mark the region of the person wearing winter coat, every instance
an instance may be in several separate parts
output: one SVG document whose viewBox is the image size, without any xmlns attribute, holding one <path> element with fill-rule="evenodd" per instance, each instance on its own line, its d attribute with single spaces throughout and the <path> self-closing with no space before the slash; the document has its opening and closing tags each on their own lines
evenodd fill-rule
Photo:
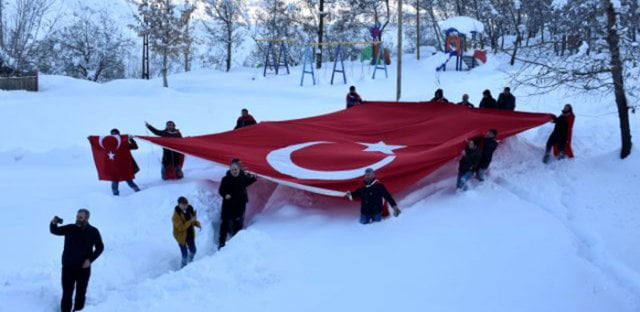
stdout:
<svg viewBox="0 0 640 312">
<path fill-rule="evenodd" d="M 346 97 L 346 107 L 347 109 L 357 105 L 359 105 L 363 103 L 362 99 L 358 93 L 356 91 L 356 87 L 354 86 L 350 86 L 349 91 L 349 92 Z"/>
<path fill-rule="evenodd" d="M 473 175 L 477 169 L 481 157 L 479 149 L 478 149 L 476 140 L 467 140 L 467 145 L 460 160 L 459 165 L 459 169 L 457 181 L 457 189 L 462 191 L 466 191 L 468 189 L 467 182 Z"/>
<path fill-rule="evenodd" d="M 470 102 L 469 101 L 469 95 L 467 94 L 463 94 L 461 102 L 457 103 L 457 105 L 461 105 L 470 108 L 474 108 L 475 106 Z"/>
<path fill-rule="evenodd" d="M 235 126 L 234 130 L 253 125 L 257 124 L 257 123 L 253 116 L 249 114 L 248 109 L 245 108 L 241 110 L 241 115 L 237 120 L 236 126 Z"/>
<path fill-rule="evenodd" d="M 443 90 L 441 89 L 437 89 L 435 92 L 434 97 L 429 101 L 433 102 L 448 103 L 450 102 L 443 96 Z"/>
<path fill-rule="evenodd" d="M 104 249 L 104 247 L 99 230 L 91 225 L 89 223 L 90 212 L 86 209 L 79 209 L 77 213 L 75 223 L 62 226 L 57 226 L 64 221 L 56 216 L 50 221 L 50 232 L 55 235 L 64 236 L 64 249 L 62 255 L 62 288 L 61 311 L 66 312 L 77 311 L 84 309 L 86 293 L 91 273 L 91 264 L 100 256 Z M 75 288 L 75 302 L 73 302 L 73 294 Z"/>
<path fill-rule="evenodd" d="M 380 222 L 382 218 L 383 208 L 386 204 L 385 201 L 389 203 L 393 210 L 393 214 L 396 218 L 401 212 L 394 199 L 384 185 L 376 179 L 373 169 L 369 168 L 365 170 L 364 181 L 364 186 L 363 186 L 353 191 L 348 192 L 344 195 L 350 199 L 357 198 L 361 198 L 361 209 L 360 224 L 368 224 L 374 222 Z"/>
<path fill-rule="evenodd" d="M 485 173 L 489 167 L 492 160 L 493 153 L 497 150 L 498 142 L 496 141 L 497 131 L 496 129 L 489 129 L 483 138 L 480 139 L 480 160 L 478 165 L 478 169 L 476 173 L 476 178 L 480 181 L 484 181 Z"/>
<path fill-rule="evenodd" d="M 479 105 L 479 108 L 490 108 L 494 109 L 497 108 L 497 104 L 496 100 L 492 97 L 490 90 L 489 91 L 488 89 L 483 91 L 483 97 Z"/>
<path fill-rule="evenodd" d="M 573 124 L 575 120 L 575 116 L 573 112 L 571 104 L 566 104 L 563 109 L 560 115 L 554 119 L 555 126 L 547 141 L 545 154 L 543 158 L 543 162 L 546 163 L 550 160 L 551 149 L 554 148 L 554 154 L 560 159 L 567 157 L 573 158 L 573 154 L 571 146 Z"/>
<path fill-rule="evenodd" d="M 112 192 L 114 196 L 119 196 L 119 181 L 111 181 L 111 186 Z M 130 136 L 128 139 L 128 146 L 130 150 L 137 150 L 138 148 L 137 142 Z M 139 192 L 140 188 L 137 186 L 133 180 L 127 180 L 126 182 L 135 192 Z M 134 170 L 134 174 L 139 172 L 139 168 L 133 156 L 132 159 Z M 109 132 L 113 136 L 120 136 L 119 130 L 114 128 Z"/>
<path fill-rule="evenodd" d="M 510 88 L 509 87 L 505 87 L 503 93 L 500 94 L 497 101 L 497 107 L 498 109 L 514 111 L 516 106 L 516 99 L 514 95 L 510 92 Z"/>
<path fill-rule="evenodd" d="M 180 153 L 164 148 L 163 151 L 161 175 L 163 180 L 168 179 L 167 170 L 171 168 L 175 174 L 176 179 L 182 179 L 183 177 L 182 167 L 184 160 L 184 155 Z M 180 132 L 176 127 L 174 121 L 167 121 L 165 130 L 159 130 L 154 127 L 148 123 L 145 122 L 146 127 L 154 134 L 161 137 L 176 138 L 181 138 L 182 136 Z"/>
<path fill-rule="evenodd" d="M 231 164 L 225 176 L 222 180 L 219 189 L 219 193 L 222 198 L 221 221 L 219 236 L 219 242 L 218 249 L 224 247 L 229 233 L 232 237 L 243 228 L 246 209 L 246 205 L 248 201 L 247 187 L 256 182 L 256 176 L 242 169 L 239 159 L 234 159 Z"/>
<path fill-rule="evenodd" d="M 181 267 L 185 267 L 188 263 L 192 262 L 196 253 L 195 238 L 195 227 L 201 228 L 201 223 L 197 220 L 195 209 L 190 205 L 185 197 L 182 196 L 178 198 L 178 204 L 174 209 L 174 213 L 172 217 L 173 229 L 173 235 L 179 246 L 182 256 Z"/>
</svg>

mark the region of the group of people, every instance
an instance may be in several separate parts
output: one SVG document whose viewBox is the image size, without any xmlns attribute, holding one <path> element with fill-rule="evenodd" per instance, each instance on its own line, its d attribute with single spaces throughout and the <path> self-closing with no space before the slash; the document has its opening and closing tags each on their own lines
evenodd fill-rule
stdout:
<svg viewBox="0 0 640 312">
<path fill-rule="evenodd" d="M 488 108 L 514 111 L 516 106 L 516 98 L 511 92 L 510 87 L 505 87 L 503 91 L 499 96 L 497 100 L 492 96 L 490 90 L 484 90 L 482 99 L 478 107 L 481 108 Z M 441 89 L 437 89 L 433 97 L 429 102 L 450 103 L 465 106 L 471 108 L 477 107 L 469 101 L 469 94 L 463 94 L 461 102 L 456 103 L 451 102 L 446 98 L 444 96 L 444 91 Z M 349 91 L 346 97 L 346 108 L 350 108 L 364 103 L 361 96 L 356 91 L 356 86 L 350 86 Z"/>
<path fill-rule="evenodd" d="M 184 161 L 184 154 L 163 147 L 161 174 L 162 180 L 175 179 L 182 179 L 184 175 L 182 168 Z M 156 128 L 147 122 L 145 122 L 145 127 L 153 134 L 161 137 L 172 138 L 182 138 L 180 130 L 176 128 L 176 124 L 172 121 L 167 121 L 164 129 L 160 130 Z M 250 114 L 246 108 L 242 108 L 241 115 L 237 119 L 234 130 L 257 124 L 255 118 Z M 119 181 L 111 181 L 112 195 L 117 196 L 120 194 L 119 189 Z M 134 150 L 138 149 L 137 143 L 133 137 L 128 137 L 128 146 L 130 150 Z M 136 192 L 140 191 L 139 187 L 132 179 L 125 182 Z M 110 135 L 115 136 L 120 136 L 120 131 L 114 128 L 110 131 Z M 139 171 L 139 167 L 132 157 L 134 174 Z"/>
<path fill-rule="evenodd" d="M 491 91 L 487 89 L 483 91 L 483 96 L 478 108 L 486 108 L 506 110 L 514 111 L 516 106 L 516 100 L 515 96 L 511 92 L 510 87 L 505 87 L 503 91 L 499 96 L 497 100 L 491 95 Z M 444 97 L 444 91 L 441 89 L 436 89 L 434 96 L 430 101 L 432 102 L 453 103 L 448 101 L 448 99 Z M 456 104 L 465 106 L 471 108 L 475 108 L 475 105 L 470 102 L 468 94 L 463 94 L 461 101 Z"/>
<path fill-rule="evenodd" d="M 475 175 L 479 181 L 484 181 L 484 175 L 490 164 L 494 153 L 498 145 L 496 138 L 498 133 L 496 129 L 489 129 L 484 136 L 467 140 L 459 164 L 457 183 L 457 190 L 468 190 L 467 181 Z M 543 162 L 548 163 L 551 158 L 551 150 L 558 159 L 574 156 L 571 147 L 572 128 L 575 118 L 571 104 L 566 104 L 560 115 L 554 118 L 555 126 L 547 141 Z M 516 98 L 511 92 L 510 87 L 505 87 L 496 100 L 488 89 L 483 91 L 483 97 L 477 108 L 486 109 L 494 109 L 514 111 L 516 107 Z M 357 92 L 355 86 L 350 86 L 346 99 L 346 109 L 365 103 Z M 444 103 L 452 103 L 445 97 L 443 89 L 437 89 L 429 102 Z M 471 108 L 476 108 L 474 104 L 470 102 L 468 94 L 463 94 L 461 101 L 455 104 Z"/>
<path fill-rule="evenodd" d="M 77 213 L 75 223 L 59 226 L 64 221 L 56 216 L 50 222 L 50 233 L 65 237 L 62 259 L 62 289 L 61 312 L 83 310 L 85 302 L 85 296 L 91 272 L 91 264 L 102 254 L 104 247 L 99 230 L 89 224 L 90 211 L 81 208 Z M 246 210 L 249 199 L 247 188 L 257 181 L 256 175 L 245 169 L 240 159 L 233 159 L 219 186 L 219 194 L 222 200 L 218 241 L 218 249 L 224 247 L 228 237 L 232 237 L 244 228 Z M 495 139 L 499 132 L 495 129 L 488 129 L 484 136 L 468 139 L 458 165 L 457 189 L 463 191 L 468 190 L 467 182 L 473 177 L 483 182 L 499 142 Z M 360 223 L 365 224 L 381 221 L 384 216 L 388 215 L 388 206 L 391 206 L 393 216 L 398 217 L 401 211 L 393 197 L 383 184 L 376 179 L 374 170 L 369 168 L 364 171 L 363 184 L 360 188 L 344 193 L 351 200 L 355 198 L 360 199 Z M 174 208 L 172 217 L 173 235 L 180 249 L 182 267 L 193 261 L 197 250 L 195 242 L 195 228 L 203 227 L 197 217 L 197 213 L 186 197 L 180 195 Z M 547 163 L 550 159 L 552 150 L 559 159 L 573 156 L 570 146 L 572 126 L 575 119 L 571 105 L 566 104 L 560 115 L 554 119 L 555 126 L 547 142 L 543 162 Z M 161 178 L 166 179 L 171 175 L 178 179 L 183 178 L 182 165 L 184 155 L 168 149 L 163 149 Z M 493 99 L 489 90 L 485 90 L 479 107 L 515 110 L 515 98 L 506 87 L 497 100 Z M 183 137 L 173 121 L 167 121 L 165 129 L 159 130 L 147 123 L 144 124 L 153 134 L 163 137 Z M 249 114 L 247 109 L 243 109 L 234 129 L 238 129 L 256 124 L 255 119 Z M 352 85 L 346 98 L 348 108 L 362 104 L 363 100 Z M 442 90 L 438 88 L 432 101 L 437 102 L 448 102 Z M 466 93 L 459 104 L 469 107 L 474 107 Z M 114 196 L 119 194 L 118 181 L 113 181 L 111 185 Z M 126 183 L 136 192 L 141 191 L 132 179 Z M 133 138 L 129 138 L 129 148 L 133 150 L 139 148 Z M 110 135 L 120 135 L 119 129 L 112 129 Z M 133 159 L 135 172 L 140 170 Z M 72 297 L 75 289 L 75 303 Z"/>
</svg>

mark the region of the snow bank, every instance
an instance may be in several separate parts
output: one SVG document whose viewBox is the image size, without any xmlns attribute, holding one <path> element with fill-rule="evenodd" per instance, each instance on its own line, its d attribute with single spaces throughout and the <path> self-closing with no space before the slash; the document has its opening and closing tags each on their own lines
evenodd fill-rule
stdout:
<svg viewBox="0 0 640 312">
<path fill-rule="evenodd" d="M 186 307 L 194 311 L 228 310 L 247 311 L 386 311 L 638 311 L 640 307 L 640 251 L 630 247 L 640 245 L 637 184 L 640 168 L 638 149 L 625 161 L 616 158 L 619 145 L 615 107 L 610 95 L 572 94 L 560 89 L 543 95 L 527 95 L 530 90 L 513 88 L 519 111 L 558 112 L 566 102 L 572 103 L 577 116 L 574 132 L 575 159 L 543 165 L 541 161 L 544 143 L 553 126 L 549 124 L 505 141 L 499 145 L 486 182 L 471 181 L 471 190 L 463 194 L 453 191 L 457 162 L 451 162 L 404 194 L 396 194 L 403 215 L 369 227 L 357 224 L 357 203 L 321 197 L 262 181 L 251 187 L 248 229 L 239 233 L 219 252 L 215 250 L 220 201 L 216 184 L 226 169 L 197 159 L 186 158 L 184 181 L 163 181 L 159 178 L 161 149 L 143 142 L 133 154 L 141 168 L 136 179 L 143 192 L 135 193 L 122 182 L 121 197 L 110 196 L 109 183 L 97 181 L 86 136 L 108 132 L 114 126 L 128 133 L 145 134 L 144 120 L 160 125 L 169 118 L 175 120 L 185 136 L 229 130 L 244 106 L 260 121 L 305 117 L 342 109 L 348 86 L 354 84 L 364 99 L 393 100 L 395 96 L 395 66 L 389 67 L 389 79 L 370 80 L 369 67 L 347 62 L 348 85 L 329 85 L 330 65 L 317 72 L 319 85 L 299 87 L 300 67 L 292 68 L 292 75 L 265 78 L 248 68 L 228 73 L 201 71 L 171 76 L 169 89 L 162 88 L 160 81 L 121 80 L 102 85 L 60 77 L 44 76 L 42 93 L 0 92 L 0 119 L 6 134 L 0 142 L 0 187 L 3 197 L 0 208 L 8 213 L 0 222 L 3 232 L 0 242 L 8 255 L 0 259 L 0 302 L 7 311 L 56 311 L 60 296 L 60 256 L 63 240 L 48 233 L 48 222 L 55 213 L 70 222 L 79 207 L 91 209 L 91 222 L 101 230 L 107 249 L 93 266 L 86 311 L 172 311 Z M 495 96 L 508 84 L 508 56 L 492 55 L 488 64 L 470 72 L 434 72 L 442 61 L 439 55 L 418 61 L 407 55 L 403 75 L 403 101 L 430 99 L 437 88 L 442 88 L 449 101 L 457 101 L 466 92 L 477 105 L 483 90 L 490 89 Z M 195 262 L 179 271 L 179 249 L 171 233 L 171 215 L 177 196 L 186 195 L 197 210 L 203 226 L 196 239 L 198 251 Z M 630 115 L 633 133 L 638 133 L 639 116 Z"/>
<path fill-rule="evenodd" d="M 446 20 L 439 22 L 439 25 L 442 31 L 445 32 L 450 28 L 454 28 L 460 33 L 462 33 L 468 36 L 471 36 L 473 32 L 480 33 L 484 33 L 484 25 L 479 21 L 473 18 L 465 16 L 459 16 L 455 17 L 452 17 Z"/>
</svg>

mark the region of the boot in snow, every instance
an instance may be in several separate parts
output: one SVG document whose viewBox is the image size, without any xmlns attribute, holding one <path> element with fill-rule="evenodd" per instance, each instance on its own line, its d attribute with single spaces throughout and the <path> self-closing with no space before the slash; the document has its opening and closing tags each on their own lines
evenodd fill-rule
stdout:
<svg viewBox="0 0 640 312">
<path fill-rule="evenodd" d="M 550 154 L 548 153 L 546 153 L 543 158 L 543 163 L 545 163 L 545 164 L 549 162 L 550 158 Z"/>
</svg>

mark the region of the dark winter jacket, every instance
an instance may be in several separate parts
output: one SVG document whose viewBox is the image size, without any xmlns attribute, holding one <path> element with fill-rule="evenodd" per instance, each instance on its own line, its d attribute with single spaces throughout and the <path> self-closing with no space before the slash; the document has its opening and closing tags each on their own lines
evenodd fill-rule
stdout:
<svg viewBox="0 0 640 312">
<path fill-rule="evenodd" d="M 395 201 L 384 185 L 376 180 L 359 188 L 351 193 L 354 198 L 361 198 L 361 214 L 366 215 L 373 215 L 382 213 L 383 203 L 383 199 L 386 199 L 392 207 L 397 205 Z"/>
<path fill-rule="evenodd" d="M 499 96 L 497 103 L 497 107 L 498 109 L 509 110 L 515 110 L 516 102 L 516 98 L 511 94 L 501 93 Z"/>
<path fill-rule="evenodd" d="M 448 99 L 447 99 L 444 97 L 434 97 L 429 101 L 432 102 L 449 103 Z"/>
<path fill-rule="evenodd" d="M 346 99 L 346 108 L 348 108 L 352 107 L 356 105 L 362 104 L 362 100 L 360 96 L 357 92 L 353 92 L 352 94 L 351 92 L 347 94 Z"/>
<path fill-rule="evenodd" d="M 181 166 L 184 158 L 183 154 L 164 148 L 163 151 L 162 165 L 167 166 L 172 166 L 176 167 Z M 161 137 L 178 138 L 183 137 L 178 129 L 172 131 L 166 130 L 159 130 L 150 125 L 147 125 L 147 128 L 154 134 Z"/>
<path fill-rule="evenodd" d="M 460 159 L 459 166 L 459 173 L 465 173 L 471 171 L 476 171 L 477 168 L 480 161 L 481 156 L 480 152 L 477 148 L 473 149 L 468 148 L 465 148 L 465 152 L 464 156 Z"/>
<path fill-rule="evenodd" d="M 222 180 L 219 189 L 219 193 L 223 200 L 222 204 L 221 219 L 226 220 L 230 220 L 244 217 L 246 208 L 246 204 L 248 201 L 247 187 L 256 182 L 256 178 L 252 176 L 249 176 L 243 171 L 235 178 L 228 170 L 226 175 Z M 225 199 L 226 195 L 230 195 L 231 199 Z"/>
<path fill-rule="evenodd" d="M 136 141 L 131 137 L 129 137 L 129 149 L 132 150 L 136 150 L 139 148 Z M 132 158 L 134 170 L 134 173 L 136 173 L 140 171 L 139 167 L 137 164 L 137 163 L 133 157 Z"/>
<path fill-rule="evenodd" d="M 62 255 L 62 263 L 63 267 L 72 268 L 80 268 L 87 259 L 92 262 L 96 260 L 104 250 L 104 246 L 98 229 L 88 224 L 83 229 L 75 224 L 70 224 L 59 227 L 57 224 L 50 224 L 50 232 L 55 235 L 65 236 L 64 247 Z"/>
<path fill-rule="evenodd" d="M 237 121 L 236 125 L 234 129 L 239 129 L 248 126 L 257 124 L 256 120 L 254 119 L 252 115 L 248 114 L 250 115 L 244 116 L 240 116 L 237 120 Z"/>
<path fill-rule="evenodd" d="M 492 160 L 493 153 L 494 153 L 498 145 L 498 143 L 495 139 L 491 138 L 482 138 L 481 149 L 481 155 L 478 167 L 480 169 L 488 169 L 489 166 Z"/>
<path fill-rule="evenodd" d="M 470 108 L 474 108 L 475 107 L 472 103 L 468 102 L 460 102 L 456 104 L 459 105 L 465 106 Z"/>
<path fill-rule="evenodd" d="M 567 118 L 564 114 L 560 115 L 554 119 L 555 126 L 553 131 L 552 134 L 557 141 L 555 142 L 563 142 L 567 141 L 568 137 L 569 126 Z"/>
<path fill-rule="evenodd" d="M 496 100 L 492 97 L 483 97 L 479 105 L 479 108 L 493 108 L 493 109 L 497 108 L 497 104 Z"/>
<path fill-rule="evenodd" d="M 177 205 L 174 209 L 174 213 L 172 218 L 173 228 L 173 233 L 174 237 L 179 244 L 184 245 L 189 237 L 191 238 L 195 238 L 195 231 L 194 226 L 200 227 L 200 223 L 196 219 L 196 213 L 194 209 L 191 205 L 188 205 L 186 213 Z"/>
</svg>

